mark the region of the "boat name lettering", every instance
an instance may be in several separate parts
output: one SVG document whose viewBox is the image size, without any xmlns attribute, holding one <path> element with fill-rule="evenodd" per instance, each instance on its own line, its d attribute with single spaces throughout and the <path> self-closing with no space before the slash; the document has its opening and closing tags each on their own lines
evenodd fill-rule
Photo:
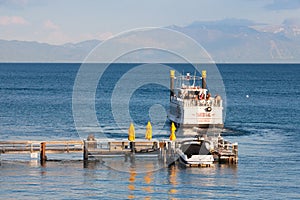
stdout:
<svg viewBox="0 0 300 200">
<path fill-rule="evenodd" d="M 197 113 L 197 117 L 212 117 L 211 113 Z"/>
</svg>

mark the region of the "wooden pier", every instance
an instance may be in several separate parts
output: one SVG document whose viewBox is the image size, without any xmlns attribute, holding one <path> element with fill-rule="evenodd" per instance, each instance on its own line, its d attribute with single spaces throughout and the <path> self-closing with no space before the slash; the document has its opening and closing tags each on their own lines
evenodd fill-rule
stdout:
<svg viewBox="0 0 300 200">
<path fill-rule="evenodd" d="M 79 140 L 73 141 L 74 140 L 70 141 L 0 141 L 0 154 L 29 154 L 33 155 L 40 154 L 40 161 L 42 165 L 46 160 L 47 162 L 47 154 L 53 154 L 72 153 L 76 153 L 83 152 L 84 146 L 84 145 L 83 141 Z"/>
<path fill-rule="evenodd" d="M 31 157 L 39 158 L 41 165 L 45 164 L 46 161 L 52 160 L 47 158 L 49 154 L 56 154 L 79 153 L 83 154 L 83 161 L 87 161 L 91 159 L 98 159 L 102 157 L 119 156 L 129 156 L 127 155 L 154 157 L 169 165 L 177 162 L 178 157 L 176 154 L 176 148 L 178 148 L 180 144 L 180 140 L 173 141 L 167 140 L 153 140 L 138 139 L 133 142 L 126 140 L 119 140 L 97 139 L 90 137 L 86 140 L 55 141 L 0 141 L 0 156 L 6 154 L 27 154 L 36 155 Z M 216 143 L 216 148 L 211 151 L 212 154 L 216 162 L 224 163 L 231 163 L 236 164 L 238 161 L 238 145 L 229 143 L 222 138 L 218 138 L 218 143 Z"/>
</svg>

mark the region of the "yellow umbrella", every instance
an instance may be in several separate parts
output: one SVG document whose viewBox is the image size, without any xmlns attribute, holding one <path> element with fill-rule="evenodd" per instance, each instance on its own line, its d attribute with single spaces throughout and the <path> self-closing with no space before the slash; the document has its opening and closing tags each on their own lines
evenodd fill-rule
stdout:
<svg viewBox="0 0 300 200">
<path fill-rule="evenodd" d="M 149 140 L 153 139 L 152 138 L 152 127 L 150 121 L 148 121 L 148 123 L 146 127 L 146 131 L 145 138 Z"/>
<path fill-rule="evenodd" d="M 175 134 L 176 128 L 173 122 L 172 123 L 171 128 L 171 132 L 170 139 L 171 141 L 176 140 L 176 135 Z"/>
<path fill-rule="evenodd" d="M 133 123 L 131 123 L 129 128 L 128 131 L 128 140 L 130 141 L 134 141 L 135 139 L 135 129 Z"/>
</svg>

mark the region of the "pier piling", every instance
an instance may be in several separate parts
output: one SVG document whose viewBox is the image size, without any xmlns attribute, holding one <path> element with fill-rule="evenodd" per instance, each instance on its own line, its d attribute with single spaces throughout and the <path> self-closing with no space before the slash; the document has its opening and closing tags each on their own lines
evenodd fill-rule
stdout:
<svg viewBox="0 0 300 200">
<path fill-rule="evenodd" d="M 40 146 L 40 159 L 41 165 L 44 165 L 47 159 L 46 154 L 46 142 L 42 142 Z"/>
<path fill-rule="evenodd" d="M 88 161 L 88 148 L 87 143 L 88 142 L 84 141 L 83 154 L 83 159 L 84 161 Z"/>
</svg>

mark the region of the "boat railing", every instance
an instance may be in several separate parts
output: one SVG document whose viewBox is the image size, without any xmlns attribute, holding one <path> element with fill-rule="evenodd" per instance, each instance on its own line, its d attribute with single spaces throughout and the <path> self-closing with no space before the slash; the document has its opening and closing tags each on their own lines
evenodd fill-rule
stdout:
<svg viewBox="0 0 300 200">
<path fill-rule="evenodd" d="M 171 98 L 171 102 L 175 102 L 174 103 L 176 102 L 178 104 L 183 105 L 184 102 L 182 98 L 178 98 L 177 96 L 172 96 Z"/>
<path fill-rule="evenodd" d="M 189 99 L 183 99 L 175 97 L 173 97 L 172 96 L 171 101 L 181 104 L 180 105 L 188 107 L 193 106 L 198 106 L 215 107 L 222 107 L 222 100 L 214 98 L 211 98 L 207 100 Z"/>
</svg>

